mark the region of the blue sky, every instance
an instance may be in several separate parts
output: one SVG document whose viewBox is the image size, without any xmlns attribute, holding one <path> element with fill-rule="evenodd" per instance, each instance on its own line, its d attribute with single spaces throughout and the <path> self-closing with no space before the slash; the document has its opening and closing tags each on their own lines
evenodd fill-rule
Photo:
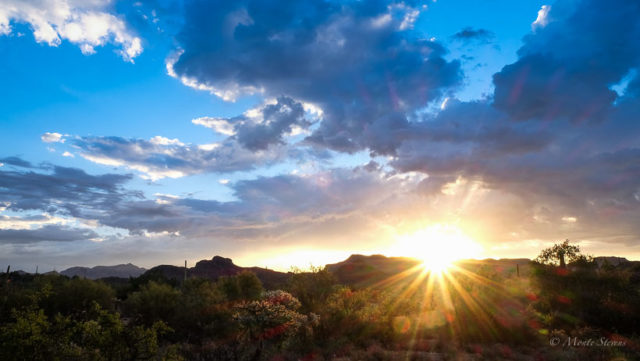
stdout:
<svg viewBox="0 0 640 361">
<path fill-rule="evenodd" d="M 208 258 L 218 253 L 241 261 L 277 267 L 335 261 L 351 253 L 390 253 L 398 238 L 438 224 L 453 228 L 482 245 L 484 257 L 533 257 L 542 246 L 569 237 L 594 254 L 612 252 L 638 259 L 640 185 L 637 171 L 639 130 L 632 117 L 638 106 L 635 77 L 640 51 L 631 40 L 640 30 L 633 16 L 639 9 L 633 1 L 618 1 L 606 10 L 591 1 L 478 1 L 270 2 L 250 0 L 235 3 L 192 1 L 147 1 L 137 2 L 44 0 L 0 4 L 0 100 L 0 171 L 4 180 L 0 187 L 0 264 L 12 262 L 25 269 L 37 264 L 59 269 L 69 266 L 131 262 L 145 266 Z M 610 89 L 625 79 L 616 93 Z"/>
</svg>

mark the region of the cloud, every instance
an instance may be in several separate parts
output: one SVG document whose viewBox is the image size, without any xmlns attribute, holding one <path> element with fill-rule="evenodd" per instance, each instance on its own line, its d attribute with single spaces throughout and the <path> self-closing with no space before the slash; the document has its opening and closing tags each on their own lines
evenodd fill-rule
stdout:
<svg viewBox="0 0 640 361">
<path fill-rule="evenodd" d="M 84 240 L 89 240 L 98 238 L 98 234 L 90 229 L 73 228 L 64 226 L 52 225 L 47 225 L 36 229 L 0 229 L 0 244 L 22 244 L 42 242 L 48 241 L 53 242 L 66 242 Z"/>
<path fill-rule="evenodd" d="M 461 220 L 483 221 L 497 240 L 566 238 L 611 240 L 622 239 L 628 244 L 635 242 L 640 229 L 634 220 L 640 212 L 640 169 L 635 165 L 640 159 L 640 144 L 637 139 L 640 127 L 630 115 L 640 109 L 640 102 L 630 101 L 616 106 L 607 122 L 579 124 L 568 121 L 542 122 L 535 120 L 515 122 L 485 102 L 455 103 L 424 124 L 424 133 L 415 132 L 416 140 L 404 141 L 390 165 L 399 172 L 419 172 L 429 175 L 421 184 L 420 192 L 442 205 L 441 195 L 470 192 L 482 195 L 485 215 L 464 204 L 457 212 Z M 544 210 L 546 222 L 540 222 L 539 210 Z M 579 227 L 567 230 L 566 223 L 576 223 Z M 577 222 L 565 221 L 569 213 Z M 511 237 L 511 233 L 517 234 L 519 238 Z"/>
<path fill-rule="evenodd" d="M 64 143 L 66 140 L 62 134 L 54 132 L 46 132 L 41 136 L 41 140 L 46 143 Z"/>
<path fill-rule="evenodd" d="M 227 118 L 200 117 L 192 120 L 192 124 L 201 125 L 211 129 L 220 134 L 230 136 L 235 135 L 236 132 L 234 124 Z"/>
<path fill-rule="evenodd" d="M 309 228 L 321 224 L 329 227 L 334 222 L 344 229 L 353 227 L 350 232 L 375 219 L 361 220 L 351 225 L 342 223 L 347 218 L 371 217 L 375 213 L 386 213 L 397 203 L 408 199 L 405 195 L 417 181 L 378 172 L 372 172 L 362 168 L 338 168 L 309 174 L 297 175 L 281 175 L 240 181 L 228 184 L 238 200 L 226 202 L 188 198 L 177 198 L 158 195 L 157 201 L 148 200 L 124 202 L 107 218 L 101 219 L 102 224 L 113 227 L 127 229 L 134 234 L 145 232 L 170 232 L 191 239 L 215 239 L 227 242 L 234 240 L 246 242 L 269 242 L 274 239 L 286 239 L 288 243 L 295 244 L 296 237 L 303 237 Z M 367 233 L 365 227 L 357 232 Z M 326 232 L 318 231 L 318 235 Z"/>
<path fill-rule="evenodd" d="M 7 209 L 13 211 L 22 211 L 39 210 L 51 213 L 58 213 L 75 217 L 84 217 L 84 209 L 89 208 L 94 209 L 97 214 L 109 210 L 111 205 L 127 197 L 136 196 L 135 193 L 125 191 L 121 186 L 130 179 L 130 175 L 107 174 L 95 176 L 87 173 L 80 169 L 55 166 L 51 166 L 48 173 L 38 172 L 31 170 L 0 170 L 0 198 L 10 204 Z"/>
<path fill-rule="evenodd" d="M 0 3 L 0 34 L 10 34 L 12 30 L 12 23 L 28 23 L 32 29 L 35 38 L 38 43 L 46 43 L 51 46 L 57 46 L 64 40 L 78 45 L 84 54 L 91 54 L 95 52 L 95 48 L 109 43 L 113 43 L 121 47 L 120 54 L 126 61 L 131 61 L 142 52 L 142 40 L 134 35 L 122 19 L 110 13 L 112 9 L 111 0 L 93 0 L 89 1 L 79 0 L 6 0 Z"/>
<path fill-rule="evenodd" d="M 459 83 L 461 78 L 459 62 L 445 60 L 446 49 L 437 42 L 421 39 L 410 26 L 420 12 L 413 2 L 357 2 L 339 3 L 320 1 L 301 3 L 248 0 L 233 3 L 223 2 L 194 1 L 186 6 L 184 26 L 177 36 L 179 51 L 167 61 L 168 72 L 190 86 L 209 91 L 230 100 L 244 94 L 259 93 L 268 98 L 286 96 L 298 102 L 311 104 L 322 110 L 322 122 L 307 139 L 308 143 L 341 151 L 352 152 L 367 148 L 382 155 L 392 153 L 405 133 L 409 117 Z M 213 121 L 210 126 L 224 126 L 225 122 Z"/>
<path fill-rule="evenodd" d="M 494 33 L 486 29 L 478 28 L 480 29 L 475 29 L 471 27 L 466 27 L 452 36 L 454 40 L 466 42 L 472 41 L 476 41 L 485 43 L 488 42 L 495 36 Z"/>
<path fill-rule="evenodd" d="M 543 27 L 547 25 L 549 21 L 548 17 L 551 6 L 549 5 L 542 5 L 539 11 L 538 11 L 536 20 L 532 23 L 532 29 L 535 29 L 534 30 L 539 27 Z"/>
<path fill-rule="evenodd" d="M 441 101 L 458 84 L 461 75 L 458 62 L 445 60 L 446 49 L 436 42 L 419 40 L 409 27 L 402 27 L 398 11 L 406 15 L 413 5 L 391 11 L 389 5 L 351 3 L 338 7 L 331 3 L 272 5 L 288 11 L 275 17 L 263 9 L 269 4 L 254 0 L 211 7 L 199 1 L 187 6 L 185 26 L 177 37 L 181 49 L 167 62 L 171 74 L 189 85 L 205 89 L 229 100 L 246 93 L 259 93 L 268 98 L 282 95 L 294 102 L 313 105 L 322 111 L 319 122 L 304 144 L 346 152 L 368 149 L 375 155 L 389 155 L 389 164 L 366 166 L 367 170 L 384 180 L 362 188 L 377 194 L 396 194 L 387 185 L 398 187 L 402 204 L 414 207 L 431 220 L 466 220 L 479 228 L 491 229 L 499 242 L 557 237 L 558 233 L 579 237 L 625 237 L 625 242 L 634 242 L 639 231 L 632 219 L 638 215 L 639 183 L 635 165 L 640 130 L 633 115 L 637 108 L 638 77 L 630 79 L 622 96 L 609 89 L 639 64 L 636 44 L 638 5 L 631 1 L 620 1 L 613 7 L 587 1 L 560 1 L 542 10 L 531 34 L 526 37 L 517 59 L 494 76 L 495 94 L 487 100 L 460 103 L 452 97 L 438 114 L 419 112 L 436 100 Z M 353 215 L 325 197 L 320 188 L 295 175 L 232 182 L 238 202 L 226 203 L 188 199 L 171 201 L 172 214 L 199 212 L 217 216 L 216 222 L 235 221 L 213 232 L 242 234 L 246 237 L 278 237 L 275 229 L 297 232 L 285 216 L 316 217 L 324 222 L 339 212 L 343 218 Z M 255 133 L 241 131 L 250 117 L 245 114 L 234 118 L 199 118 L 193 122 L 213 129 L 245 148 L 253 146 L 246 139 L 263 139 L 267 148 L 280 142 L 286 130 L 261 128 Z M 468 39 L 488 36 L 488 30 L 469 28 L 457 33 L 455 38 Z M 344 177 L 343 188 L 353 190 L 367 178 Z M 426 178 L 415 184 L 390 180 L 395 176 L 409 177 L 414 173 Z M 199 229 L 197 216 L 175 223 L 173 230 L 187 224 Z M 371 205 L 359 198 L 345 208 L 363 210 Z M 256 204 L 255 212 L 245 212 L 244 204 Z M 336 183 L 337 171 L 330 171 L 327 177 Z M 565 228 L 570 223 L 581 226 L 574 229 Z M 242 141 L 241 134 L 255 134 Z M 414 217 L 391 206 L 399 214 Z"/>
<path fill-rule="evenodd" d="M 27 216 L 17 217 L 19 216 L 12 216 L 0 215 L 0 229 L 29 229 L 33 227 L 41 227 L 48 224 L 63 224 L 67 222 L 65 219 L 57 217 L 53 217 L 45 213 L 46 214 L 39 214 Z M 10 202 L 5 206 L 0 208 L 0 212 L 6 211 L 6 206 L 10 206 Z"/>
<path fill-rule="evenodd" d="M 559 1 L 545 10 L 523 43 L 516 60 L 494 76 L 495 93 L 486 99 L 461 103 L 451 94 L 461 79 L 458 62 L 446 60 L 447 50 L 439 43 L 420 39 L 410 27 L 416 16 L 414 3 L 352 2 L 338 5 L 332 2 L 276 3 L 257 1 L 214 3 L 196 1 L 187 5 L 184 26 L 176 38 L 181 49 L 167 63 L 172 74 L 186 83 L 230 99 L 251 92 L 259 93 L 268 101 L 233 118 L 203 117 L 192 120 L 224 136 L 218 143 L 190 144 L 171 137 L 157 136 L 147 140 L 115 137 L 68 137 L 75 153 L 94 162 L 136 170 L 149 179 L 260 169 L 277 162 L 296 160 L 335 150 L 349 153 L 365 149 L 381 157 L 357 167 L 300 169 L 294 174 L 257 173 L 254 179 L 215 178 L 233 192 L 233 201 L 201 199 L 192 194 L 178 196 L 157 194 L 150 198 L 124 188 L 131 175 L 91 175 L 77 169 L 51 166 L 34 169 L 19 167 L 21 160 L 11 157 L 0 160 L 7 165 L 0 174 L 1 211 L 47 213 L 54 217 L 69 217 L 130 233 L 116 238 L 120 254 L 141 254 L 140 244 L 156 251 L 191 247 L 198 256 L 204 248 L 238 253 L 247 248 L 253 253 L 297 247 L 351 247 L 355 249 L 384 249 L 398 232 L 411 232 L 434 223 L 455 224 L 484 244 L 492 255 L 517 256 L 509 249 L 529 249 L 536 253 L 544 242 L 567 238 L 608 245 L 636 246 L 640 232 L 640 122 L 640 78 L 631 70 L 639 67 L 638 4 L 623 0 L 607 6 L 594 1 Z M 483 29 L 464 29 L 460 37 L 474 38 Z M 292 136 L 301 129 L 311 134 L 300 142 Z M 446 106 L 438 107 L 447 98 Z"/>
<path fill-rule="evenodd" d="M 311 125 L 311 121 L 306 118 L 304 105 L 287 97 L 279 97 L 275 103 L 265 105 L 247 111 L 243 115 L 231 118 L 194 118 L 193 123 L 210 128 L 219 133 L 227 135 L 236 140 L 243 146 L 251 151 L 266 150 L 272 145 L 285 144 L 283 137 L 288 134 L 292 134 L 295 129 L 306 129 Z"/>
<path fill-rule="evenodd" d="M 177 139 L 156 136 L 148 140 L 113 137 L 83 137 L 74 139 L 73 144 L 83 158 L 99 164 L 126 167 L 142 173 L 144 178 L 155 180 L 166 178 L 178 178 L 193 174 L 204 173 L 226 173 L 250 170 L 276 163 L 301 152 L 288 149 L 285 137 L 308 128 L 314 120 L 312 115 L 304 110 L 304 105 L 287 97 L 280 97 L 273 101 L 249 110 L 242 115 L 231 118 L 213 118 L 205 117 L 194 119 L 192 123 L 210 128 L 217 132 L 229 136 L 220 142 L 208 144 L 186 144 Z"/>
<path fill-rule="evenodd" d="M 518 61 L 505 67 L 494 76 L 495 89 L 494 102 L 496 107 L 506 112 L 515 120 L 535 118 L 545 120 L 567 119 L 574 122 L 589 121 L 602 121 L 611 110 L 617 96 L 610 87 L 622 80 L 631 69 L 640 66 L 640 47 L 636 45 L 640 34 L 640 5 L 634 0 L 619 0 L 607 3 L 589 0 L 576 1 L 559 1 L 551 7 L 542 9 L 541 26 L 524 38 L 524 44 L 518 51 Z"/>
<path fill-rule="evenodd" d="M 31 163 L 22 159 L 18 157 L 13 156 L 11 157 L 0 158 L 0 163 L 11 165 L 24 168 L 31 168 L 33 167 Z"/>
<path fill-rule="evenodd" d="M 229 138 L 218 143 L 206 145 L 200 145 L 184 144 L 178 141 L 155 137 L 150 140 L 136 139 L 127 139 L 119 137 L 84 137 L 74 139 L 73 144 L 78 148 L 80 156 L 95 163 L 112 166 L 120 166 L 135 170 L 143 174 L 144 178 L 155 180 L 166 178 L 179 178 L 187 175 L 207 172 L 224 173 L 254 169 L 258 166 L 271 164 L 285 157 L 287 151 L 281 147 L 276 147 L 264 150 L 253 151 L 246 148 L 235 139 Z"/>
</svg>

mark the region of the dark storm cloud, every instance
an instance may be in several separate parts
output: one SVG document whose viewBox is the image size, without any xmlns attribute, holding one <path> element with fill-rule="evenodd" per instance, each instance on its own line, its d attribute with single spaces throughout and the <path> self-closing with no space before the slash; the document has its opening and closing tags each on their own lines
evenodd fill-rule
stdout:
<svg viewBox="0 0 640 361">
<path fill-rule="evenodd" d="M 640 66 L 640 47 L 637 40 L 640 36 L 640 3 L 634 0 L 620 0 L 605 2 L 594 0 L 577 1 L 559 1 L 552 5 L 544 21 L 533 25 L 534 31 L 524 38 L 524 44 L 518 52 L 519 60 L 513 64 L 507 65 L 498 73 L 494 75 L 495 90 L 494 103 L 496 107 L 503 110 L 516 120 L 535 118 L 547 120 L 567 119 L 573 121 L 604 120 L 616 99 L 616 93 L 608 88 L 621 80 L 632 68 Z"/>
<path fill-rule="evenodd" d="M 21 244 L 42 242 L 46 241 L 55 242 L 66 242 L 73 241 L 94 239 L 99 237 L 98 234 L 91 230 L 55 225 L 46 225 L 41 228 L 35 229 L 0 229 L 0 244 Z"/>
<path fill-rule="evenodd" d="M 494 33 L 486 29 L 478 28 L 480 29 L 475 29 L 471 27 L 466 27 L 452 36 L 453 39 L 464 42 L 476 41 L 481 42 L 488 42 L 495 37 Z"/>
<path fill-rule="evenodd" d="M 368 148 L 380 154 L 392 153 L 405 134 L 408 124 L 407 117 L 458 84 L 461 76 L 458 61 L 445 61 L 446 49 L 438 43 L 420 38 L 410 30 L 417 13 L 412 2 L 393 2 L 381 1 L 340 3 L 323 1 L 300 2 L 248 0 L 235 2 L 195 1 L 187 5 L 184 29 L 176 36 L 182 53 L 170 66 L 177 77 L 192 80 L 224 97 L 231 97 L 251 92 L 261 92 L 267 96 L 286 96 L 318 106 L 324 111 L 323 122 L 307 140 L 312 143 L 347 152 Z"/>
</svg>

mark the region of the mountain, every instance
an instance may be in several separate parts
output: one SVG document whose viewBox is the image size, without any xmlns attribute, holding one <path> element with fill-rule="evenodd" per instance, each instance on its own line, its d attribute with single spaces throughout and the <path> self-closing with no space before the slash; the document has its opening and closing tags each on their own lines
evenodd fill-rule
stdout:
<svg viewBox="0 0 640 361">
<path fill-rule="evenodd" d="M 245 271 L 253 272 L 261 281 L 266 288 L 275 288 L 285 283 L 289 277 L 289 273 L 285 273 L 258 267 L 243 267 L 235 265 L 231 259 L 218 256 L 214 256 L 211 260 L 202 260 L 196 263 L 195 267 L 187 268 L 186 277 L 198 277 L 216 280 L 222 276 L 233 276 Z M 152 268 L 144 274 L 147 275 L 161 275 L 169 279 L 182 280 L 185 276 L 185 268 L 171 265 L 161 265 Z"/>
<path fill-rule="evenodd" d="M 91 268 L 85 267 L 72 267 L 60 272 L 63 275 L 70 277 L 76 276 L 91 279 L 97 279 L 111 277 L 124 278 L 137 277 L 143 274 L 147 270 L 129 263 L 127 264 L 123 264 L 112 266 L 96 266 Z"/>
<path fill-rule="evenodd" d="M 339 283 L 359 287 L 382 285 L 392 280 L 397 281 L 404 277 L 397 277 L 402 273 L 407 275 L 416 274 L 424 269 L 421 265 L 421 261 L 412 258 L 398 257 L 388 257 L 381 255 L 353 255 L 344 261 L 327 265 L 328 270 L 334 274 Z M 529 274 L 531 270 L 531 259 L 485 259 L 483 260 L 462 260 L 455 263 L 458 267 L 478 273 L 488 275 L 515 276 L 519 272 L 522 277 Z M 405 277 L 409 281 L 413 277 Z"/>
<path fill-rule="evenodd" d="M 625 265 L 630 263 L 632 262 L 623 257 L 607 256 L 598 256 L 600 257 L 595 257 L 594 260 L 598 265 L 598 267 L 602 267 L 605 265 L 614 266 Z"/>
<path fill-rule="evenodd" d="M 329 264 L 326 266 L 329 271 L 334 274 L 339 283 L 355 286 L 367 286 L 375 284 L 389 278 L 394 275 L 410 270 L 420 265 L 421 262 L 415 259 L 400 257 L 388 257 L 381 255 L 374 255 L 368 256 L 355 254 L 344 261 L 333 264 Z"/>
</svg>

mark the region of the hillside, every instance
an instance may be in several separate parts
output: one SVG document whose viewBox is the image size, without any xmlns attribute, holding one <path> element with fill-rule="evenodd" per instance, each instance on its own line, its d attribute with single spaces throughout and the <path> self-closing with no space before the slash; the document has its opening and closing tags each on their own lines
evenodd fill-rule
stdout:
<svg viewBox="0 0 640 361">
<path fill-rule="evenodd" d="M 200 277 L 215 280 L 222 276 L 232 276 L 247 271 L 253 272 L 259 278 L 266 288 L 274 288 L 285 283 L 288 278 L 288 273 L 285 273 L 258 267 L 242 267 L 235 265 L 231 259 L 219 256 L 215 256 L 210 260 L 202 260 L 197 262 L 195 266 L 187 269 L 186 277 Z M 167 278 L 177 280 L 182 280 L 185 276 L 185 268 L 171 265 L 159 265 L 148 270 L 144 275 L 161 275 Z"/>
<path fill-rule="evenodd" d="M 60 274 L 70 277 L 76 276 L 91 279 L 96 279 L 112 277 L 122 278 L 137 277 L 143 274 L 147 270 L 129 263 L 126 264 L 122 264 L 111 266 L 96 266 L 91 268 L 85 267 L 72 267 L 60 272 Z"/>
</svg>

